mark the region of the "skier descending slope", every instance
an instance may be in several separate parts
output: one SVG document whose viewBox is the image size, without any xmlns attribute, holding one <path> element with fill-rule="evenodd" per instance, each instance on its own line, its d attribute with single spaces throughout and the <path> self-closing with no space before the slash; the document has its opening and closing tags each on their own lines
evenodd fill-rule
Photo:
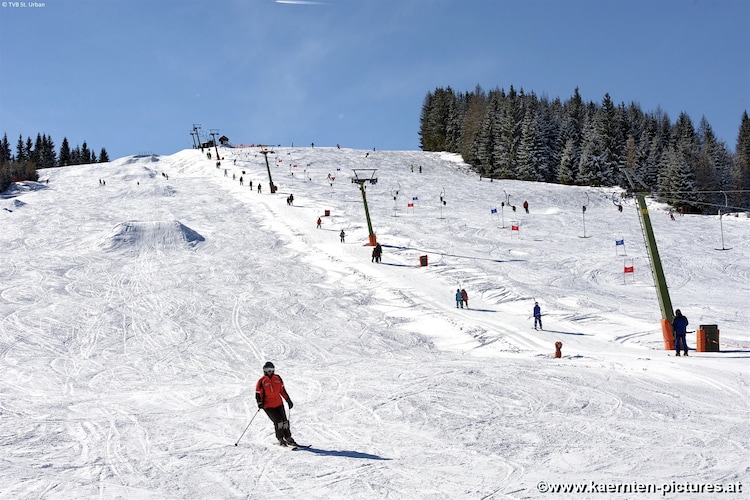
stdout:
<svg viewBox="0 0 750 500">
<path fill-rule="evenodd" d="M 259 409 L 263 409 L 270 419 L 274 424 L 276 438 L 281 446 L 292 446 L 296 448 L 297 444 L 291 436 L 290 424 L 287 418 L 283 402 L 284 398 L 287 402 L 291 411 L 293 403 L 285 389 L 283 380 L 279 375 L 275 374 L 275 366 L 269 361 L 264 364 L 263 368 L 264 374 L 258 381 L 256 385 L 256 399 Z"/>
<path fill-rule="evenodd" d="M 538 329 L 542 331 L 542 321 L 541 316 L 542 316 L 540 307 L 538 303 L 536 301 L 533 309 L 534 323 L 534 329 L 536 330 L 538 324 Z"/>
</svg>

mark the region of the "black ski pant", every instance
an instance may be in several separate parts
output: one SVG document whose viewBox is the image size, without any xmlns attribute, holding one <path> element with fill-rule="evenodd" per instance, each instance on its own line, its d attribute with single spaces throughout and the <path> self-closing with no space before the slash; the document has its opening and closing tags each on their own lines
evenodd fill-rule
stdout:
<svg viewBox="0 0 750 500">
<path fill-rule="evenodd" d="M 284 405 L 271 408 L 263 408 L 269 418 L 274 424 L 275 433 L 277 440 L 281 441 L 282 440 L 291 438 L 290 424 L 287 418 Z"/>
<path fill-rule="evenodd" d="M 542 323 L 541 316 L 535 316 L 534 327 L 535 328 L 537 328 L 537 323 L 540 330 L 542 327 Z"/>
</svg>

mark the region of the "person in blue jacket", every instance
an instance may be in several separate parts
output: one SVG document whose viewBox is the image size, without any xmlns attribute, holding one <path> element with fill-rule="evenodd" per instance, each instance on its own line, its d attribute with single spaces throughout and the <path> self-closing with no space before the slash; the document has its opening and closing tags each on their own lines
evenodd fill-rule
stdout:
<svg viewBox="0 0 750 500">
<path fill-rule="evenodd" d="M 675 344 L 676 356 L 680 356 L 681 347 L 684 353 L 684 356 L 688 356 L 688 350 L 686 340 L 687 327 L 689 323 L 687 318 L 681 314 L 680 308 L 675 311 L 675 316 L 672 323 L 672 327 L 675 339 Z"/>
<path fill-rule="evenodd" d="M 542 325 L 541 314 L 541 310 L 539 305 L 536 301 L 533 309 L 534 323 L 534 327 L 535 331 L 537 328 L 537 324 L 538 324 L 538 328 L 539 330 L 543 330 Z"/>
<path fill-rule="evenodd" d="M 456 307 L 459 308 L 463 308 L 463 297 L 460 289 L 457 289 L 456 292 L 455 296 L 456 300 Z"/>
</svg>

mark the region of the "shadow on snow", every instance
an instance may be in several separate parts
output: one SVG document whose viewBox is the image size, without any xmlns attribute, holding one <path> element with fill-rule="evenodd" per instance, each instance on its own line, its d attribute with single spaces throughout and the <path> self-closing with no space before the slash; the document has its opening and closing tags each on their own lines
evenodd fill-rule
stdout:
<svg viewBox="0 0 750 500">
<path fill-rule="evenodd" d="M 386 458 L 371 454 L 348 450 L 326 450 L 311 447 L 311 448 L 300 449 L 296 451 L 304 451 L 324 456 L 329 456 L 342 457 L 372 460 L 391 460 L 390 458 Z"/>
</svg>

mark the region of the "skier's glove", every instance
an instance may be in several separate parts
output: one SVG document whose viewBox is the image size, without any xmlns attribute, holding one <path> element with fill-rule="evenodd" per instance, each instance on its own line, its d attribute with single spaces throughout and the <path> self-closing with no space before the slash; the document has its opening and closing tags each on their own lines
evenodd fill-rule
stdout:
<svg viewBox="0 0 750 500">
<path fill-rule="evenodd" d="M 257 403 L 258 407 L 258 409 L 262 409 L 264 406 L 263 402 L 262 401 L 258 401 Z"/>
<path fill-rule="evenodd" d="M 288 401 L 287 399 L 289 409 L 292 409 L 293 405 L 293 403 L 291 399 L 289 399 Z"/>
</svg>

